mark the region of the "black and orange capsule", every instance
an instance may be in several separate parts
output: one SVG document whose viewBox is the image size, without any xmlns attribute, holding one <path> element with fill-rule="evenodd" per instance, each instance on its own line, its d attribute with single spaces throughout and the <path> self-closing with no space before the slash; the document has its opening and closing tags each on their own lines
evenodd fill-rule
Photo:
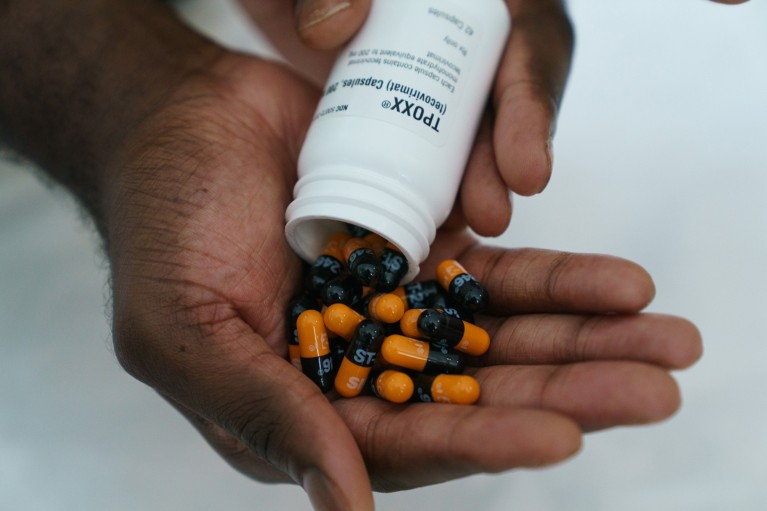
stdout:
<svg viewBox="0 0 767 511">
<path fill-rule="evenodd" d="M 353 224 L 348 223 L 345 224 L 347 232 L 349 232 L 352 237 L 359 238 L 363 238 L 371 232 L 363 227 Z"/>
<path fill-rule="evenodd" d="M 300 314 L 297 320 L 297 328 L 300 353 L 301 366 L 303 373 L 318 385 L 323 392 L 329 391 L 333 385 L 333 363 L 330 345 L 326 329 L 324 325 L 322 314 L 318 311 L 312 310 L 306 310 Z"/>
<path fill-rule="evenodd" d="M 382 254 L 384 249 L 388 243 L 386 239 L 375 233 L 371 232 L 363 236 L 360 236 L 365 242 L 374 252 L 376 256 L 380 258 Z"/>
<path fill-rule="evenodd" d="M 358 326 L 365 318 L 365 317 L 346 305 L 338 303 L 339 304 L 333 304 L 326 308 L 323 314 L 324 323 L 327 329 L 348 341 L 351 340 Z"/>
<path fill-rule="evenodd" d="M 484 310 L 489 300 L 487 292 L 477 280 L 470 274 L 455 260 L 445 260 L 438 265 L 437 272 L 437 280 L 442 287 L 447 291 L 451 299 L 461 308 L 471 312 L 480 312 Z"/>
<path fill-rule="evenodd" d="M 424 337 L 418 329 L 418 320 L 422 313 L 428 309 L 419 308 L 421 309 L 410 309 L 405 312 L 402 317 L 399 324 L 402 334 L 408 337 L 417 339 Z"/>
<path fill-rule="evenodd" d="M 407 374 L 398 370 L 387 369 L 376 375 L 371 378 L 371 389 L 374 395 L 390 402 L 399 404 L 404 403 L 410 400 L 414 392 L 414 386 L 412 378 Z"/>
<path fill-rule="evenodd" d="M 389 324 L 399 322 L 405 312 L 404 302 L 396 295 L 388 293 L 375 293 L 365 298 L 362 303 L 362 312 L 372 319 Z"/>
<path fill-rule="evenodd" d="M 351 238 L 344 244 L 343 253 L 349 272 L 357 279 L 359 283 L 365 286 L 375 286 L 384 271 L 372 248 L 361 238 Z"/>
<path fill-rule="evenodd" d="M 490 338 L 487 332 L 482 328 L 436 309 L 428 309 L 420 313 L 416 321 L 417 329 L 420 334 L 434 343 L 446 346 L 474 356 L 480 356 L 488 351 L 490 343 Z"/>
<path fill-rule="evenodd" d="M 322 252 L 317 258 L 309 269 L 307 273 L 305 286 L 308 291 L 316 295 L 321 291 L 324 285 L 334 279 L 339 277 L 343 271 L 344 267 L 342 250 L 345 242 L 352 237 L 344 232 L 338 232 L 332 236 L 323 248 Z"/>
<path fill-rule="evenodd" d="M 390 292 L 397 288 L 402 280 L 408 272 L 409 266 L 407 259 L 403 253 L 394 245 L 389 242 L 387 242 L 383 249 L 380 261 L 383 271 L 377 285 L 377 290 L 385 292 Z"/>
<path fill-rule="evenodd" d="M 361 301 L 363 293 L 363 288 L 357 279 L 350 274 L 347 273 L 326 283 L 323 287 L 319 296 L 322 303 L 328 307 L 336 303 L 342 303 L 349 306 L 355 306 Z"/>
<path fill-rule="evenodd" d="M 473 313 L 455 306 L 449 298 L 445 295 L 440 295 L 435 299 L 430 308 L 438 309 L 449 315 L 468 322 L 473 323 L 475 322 Z"/>
<path fill-rule="evenodd" d="M 432 374 L 441 373 L 460 373 L 464 366 L 464 358 L 460 353 L 450 350 L 445 347 L 432 346 L 429 342 L 410 338 L 402 335 L 394 334 L 385 338 L 381 348 L 381 356 L 386 363 L 399 367 Z"/>
<path fill-rule="evenodd" d="M 331 357 L 333 362 L 333 367 L 336 368 L 340 367 L 340 365 L 344 357 L 349 345 L 348 341 L 343 338 L 339 336 L 329 336 L 329 340 L 331 353 Z"/>
<path fill-rule="evenodd" d="M 480 385 L 472 376 L 460 374 L 445 374 L 433 376 L 419 374 L 411 376 L 414 386 L 412 401 L 446 403 L 469 405 L 476 403 L 480 396 Z"/>
<path fill-rule="evenodd" d="M 300 314 L 306 310 L 319 310 L 320 306 L 316 299 L 308 294 L 304 294 L 290 302 L 286 314 L 286 330 L 288 342 L 289 359 L 294 366 L 301 370 L 300 354 L 300 350 L 298 341 L 297 320 Z"/>
<path fill-rule="evenodd" d="M 360 323 L 354 334 L 336 375 L 334 382 L 335 389 L 342 397 L 353 397 L 359 395 L 363 389 L 368 376 L 374 363 L 384 337 L 384 331 L 382 326 L 372 320 L 366 319 Z"/>
<path fill-rule="evenodd" d="M 437 297 L 441 295 L 441 289 L 439 283 L 435 280 L 426 280 L 428 281 L 415 282 L 396 288 L 392 293 L 397 295 L 402 299 L 406 309 L 422 309 L 431 307 Z"/>
</svg>

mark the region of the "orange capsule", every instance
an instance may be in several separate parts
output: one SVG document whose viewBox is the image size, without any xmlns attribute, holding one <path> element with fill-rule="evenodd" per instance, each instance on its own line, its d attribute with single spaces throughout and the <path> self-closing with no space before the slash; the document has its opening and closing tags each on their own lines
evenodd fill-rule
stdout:
<svg viewBox="0 0 767 511">
<path fill-rule="evenodd" d="M 439 283 L 449 294 L 452 300 L 462 308 L 472 312 L 480 312 L 487 306 L 488 298 L 487 292 L 472 275 L 467 272 L 460 263 L 454 260 L 445 260 L 438 265 L 437 272 L 437 279 Z"/>
<path fill-rule="evenodd" d="M 422 336 L 418 329 L 418 320 L 421 315 L 426 309 L 410 309 L 404 313 L 400 321 L 400 329 L 405 336 L 412 338 L 421 338 Z"/>
<path fill-rule="evenodd" d="M 463 357 L 460 353 L 444 348 L 434 347 L 427 342 L 414 339 L 400 335 L 394 334 L 385 338 L 381 348 L 381 355 L 388 364 L 421 372 L 432 373 L 460 373 L 465 363 Z"/>
<path fill-rule="evenodd" d="M 359 324 L 351 340 L 334 381 L 336 391 L 343 397 L 353 397 L 358 395 L 363 389 L 368 376 L 374 363 L 384 336 L 384 331 L 381 325 L 371 320 L 366 319 Z"/>
<path fill-rule="evenodd" d="M 435 376 L 423 375 L 413 375 L 414 392 L 413 397 L 415 401 L 446 403 L 469 405 L 476 403 L 480 395 L 480 387 L 478 382 L 472 377 L 468 375 L 456 374 L 444 374 Z"/>
<path fill-rule="evenodd" d="M 378 293 L 369 296 L 367 303 L 363 302 L 365 309 L 371 318 L 384 323 L 394 323 L 399 322 L 405 312 L 405 308 L 403 302 L 397 295 L 385 293 Z"/>
<path fill-rule="evenodd" d="M 373 250 L 377 257 L 380 257 L 382 253 L 388 242 L 384 238 L 379 235 L 375 233 L 370 232 L 362 237 L 366 244 Z"/>
<path fill-rule="evenodd" d="M 286 332 L 288 340 L 289 359 L 296 368 L 301 369 L 300 356 L 300 349 L 298 344 L 297 321 L 298 316 L 304 311 L 310 309 L 318 310 L 319 306 L 318 301 L 308 294 L 305 294 L 291 301 L 286 312 Z"/>
<path fill-rule="evenodd" d="M 345 244 L 351 237 L 348 233 L 342 232 L 337 232 L 332 236 L 323 248 L 321 254 L 331 256 L 339 260 L 343 260 L 343 248 Z"/>
<path fill-rule="evenodd" d="M 381 398 L 394 403 L 403 403 L 408 401 L 412 397 L 414 390 L 414 385 L 411 377 L 401 371 L 391 370 L 386 370 L 374 377 L 371 387 L 374 395 Z"/>
<path fill-rule="evenodd" d="M 333 304 L 326 308 L 323 314 L 324 323 L 327 329 L 349 341 L 351 340 L 357 327 L 366 318 L 346 305 L 338 303 Z"/>
<path fill-rule="evenodd" d="M 429 309 L 421 312 L 416 320 L 416 328 L 420 335 L 429 339 L 432 343 L 443 344 L 450 348 L 454 348 L 469 355 L 480 356 L 488 351 L 490 343 L 490 338 L 487 332 L 482 328 L 436 309 Z M 407 328 L 411 329 L 412 316 Z"/>
<path fill-rule="evenodd" d="M 306 310 L 300 314 L 297 320 L 297 328 L 302 372 L 318 385 L 323 392 L 327 392 L 333 385 L 333 364 L 329 341 L 322 314 L 315 310 Z"/>
</svg>

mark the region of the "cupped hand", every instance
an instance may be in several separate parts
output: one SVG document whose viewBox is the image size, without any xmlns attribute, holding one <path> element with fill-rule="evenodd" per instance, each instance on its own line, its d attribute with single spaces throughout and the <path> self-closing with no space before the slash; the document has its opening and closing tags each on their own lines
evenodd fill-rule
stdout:
<svg viewBox="0 0 767 511">
<path fill-rule="evenodd" d="M 493 336 L 492 350 L 469 368 L 483 386 L 478 406 L 418 404 L 395 405 L 366 396 L 345 400 L 325 395 L 287 360 L 284 313 L 288 300 L 299 292 L 301 264 L 283 239 L 284 211 L 290 200 L 298 151 L 319 92 L 283 67 L 246 56 L 225 53 L 205 72 L 189 76 L 126 140 L 110 165 L 108 186 L 102 209 L 113 278 L 114 334 L 117 357 L 129 372 L 155 389 L 192 422 L 219 453 L 241 471 L 261 481 L 302 484 L 317 509 L 373 509 L 372 489 L 391 491 L 422 486 L 472 474 L 554 463 L 578 451 L 582 431 L 661 420 L 678 408 L 678 390 L 668 370 L 688 366 L 700 355 L 700 338 L 692 324 L 674 317 L 635 314 L 651 300 L 655 288 L 645 271 L 622 259 L 531 250 L 507 250 L 483 247 L 460 225 L 442 230 L 422 274 L 429 279 L 438 260 L 455 256 L 489 288 L 492 311 L 478 320 Z"/>
</svg>

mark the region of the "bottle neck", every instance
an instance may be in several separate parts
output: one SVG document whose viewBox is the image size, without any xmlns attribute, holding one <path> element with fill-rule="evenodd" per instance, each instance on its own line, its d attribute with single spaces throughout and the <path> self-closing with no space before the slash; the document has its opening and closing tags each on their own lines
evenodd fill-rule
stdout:
<svg viewBox="0 0 767 511">
<path fill-rule="evenodd" d="M 310 174 L 300 179 L 295 188 L 295 199 L 289 206 L 286 213 L 286 236 L 293 250 L 306 261 L 313 262 L 331 235 L 345 228 L 346 223 L 357 225 L 378 234 L 398 247 L 408 260 L 409 270 L 403 282 L 411 281 L 418 273 L 420 264 L 428 255 L 430 245 L 436 235 L 436 225 L 430 214 L 418 201 L 417 197 L 400 183 L 367 175 L 359 169 L 335 168 L 316 169 Z"/>
</svg>

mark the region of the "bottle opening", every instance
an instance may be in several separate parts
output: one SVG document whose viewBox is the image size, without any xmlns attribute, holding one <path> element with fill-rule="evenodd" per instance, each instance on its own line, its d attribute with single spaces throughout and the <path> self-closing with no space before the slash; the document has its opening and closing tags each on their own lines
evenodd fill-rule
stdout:
<svg viewBox="0 0 767 511">
<path fill-rule="evenodd" d="M 401 197 L 390 193 L 381 186 L 371 186 L 365 183 L 350 181 L 345 177 L 341 180 L 336 180 L 328 176 L 318 179 L 314 177 L 301 179 L 296 187 L 296 198 L 289 206 L 286 213 L 286 237 L 292 248 L 301 258 L 310 263 L 316 259 L 332 234 L 346 229 L 346 224 L 353 224 L 379 235 L 399 248 L 408 260 L 409 270 L 402 283 L 410 281 L 418 274 L 420 263 L 428 256 L 430 244 L 436 233 L 434 222 L 424 213 L 404 202 Z"/>
</svg>

